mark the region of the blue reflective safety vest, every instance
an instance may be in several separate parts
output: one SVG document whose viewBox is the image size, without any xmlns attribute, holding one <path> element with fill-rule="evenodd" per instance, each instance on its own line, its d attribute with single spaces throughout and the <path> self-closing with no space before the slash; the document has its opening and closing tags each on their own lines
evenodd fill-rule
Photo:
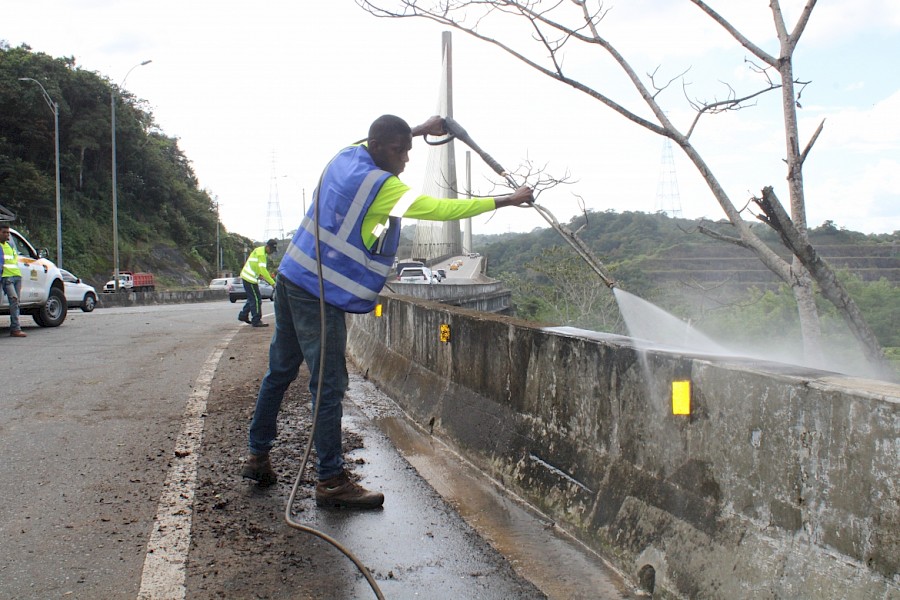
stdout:
<svg viewBox="0 0 900 600">
<path fill-rule="evenodd" d="M 400 239 L 400 218 L 390 217 L 390 226 L 370 251 L 362 242 L 362 224 L 368 210 L 384 183 L 392 174 L 377 168 L 364 145 L 345 147 L 327 166 L 313 197 L 313 201 L 280 263 L 279 273 L 314 296 L 320 297 L 315 245 L 316 227 L 316 210 L 318 205 L 318 230 L 324 289 L 326 302 L 347 312 L 363 314 L 372 310 L 391 270 Z"/>
</svg>

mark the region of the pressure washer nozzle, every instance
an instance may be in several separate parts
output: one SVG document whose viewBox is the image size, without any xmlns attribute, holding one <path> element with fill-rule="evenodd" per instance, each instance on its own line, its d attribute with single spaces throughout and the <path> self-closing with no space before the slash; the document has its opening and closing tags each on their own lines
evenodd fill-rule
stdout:
<svg viewBox="0 0 900 600">
<path fill-rule="evenodd" d="M 607 275 L 598 271 L 598 274 L 606 286 L 612 289 L 618 286 L 617 282 Z"/>
</svg>

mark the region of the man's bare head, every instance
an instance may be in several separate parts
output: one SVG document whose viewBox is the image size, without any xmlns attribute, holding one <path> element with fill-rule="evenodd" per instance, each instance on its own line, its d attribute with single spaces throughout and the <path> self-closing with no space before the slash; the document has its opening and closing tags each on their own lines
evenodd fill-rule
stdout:
<svg viewBox="0 0 900 600">
<path fill-rule="evenodd" d="M 367 140 L 367 146 L 372 159 L 378 167 L 395 175 L 402 173 L 409 158 L 408 154 L 412 146 L 412 133 L 409 124 L 399 117 L 392 115 L 383 115 L 374 121 L 370 127 Z"/>
</svg>

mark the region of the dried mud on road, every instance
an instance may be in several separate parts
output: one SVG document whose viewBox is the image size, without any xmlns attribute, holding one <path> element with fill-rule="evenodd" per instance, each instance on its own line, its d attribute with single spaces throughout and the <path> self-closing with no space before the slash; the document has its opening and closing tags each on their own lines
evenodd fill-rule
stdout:
<svg viewBox="0 0 900 600">
<path fill-rule="evenodd" d="M 329 588 L 316 582 L 336 577 L 358 577 L 352 564 L 320 540 L 289 527 L 284 520 L 284 511 L 307 441 L 311 419 L 307 372 L 304 366 L 285 397 L 279 419 L 279 441 L 272 453 L 273 466 L 279 475 L 279 483 L 263 490 L 240 477 L 240 469 L 246 453 L 247 433 L 259 385 L 267 366 L 268 335 L 246 328 L 238 332 L 222 357 L 208 398 L 201 457 L 198 462 L 197 485 L 186 583 L 189 598 L 326 598 Z M 315 471 L 308 465 L 294 505 L 295 520 L 302 522 L 305 514 L 315 510 L 312 494 Z M 361 445 L 360 436 L 344 435 L 345 452 Z"/>
</svg>

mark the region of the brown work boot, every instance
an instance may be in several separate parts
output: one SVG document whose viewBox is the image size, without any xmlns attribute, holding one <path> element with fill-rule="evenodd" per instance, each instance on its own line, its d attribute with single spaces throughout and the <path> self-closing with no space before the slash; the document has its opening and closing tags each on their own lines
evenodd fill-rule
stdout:
<svg viewBox="0 0 900 600">
<path fill-rule="evenodd" d="M 339 475 L 317 483 L 316 490 L 316 503 L 319 507 L 368 509 L 381 507 L 384 501 L 384 495 L 379 492 L 374 492 L 367 490 L 350 479 L 346 471 Z"/>
<path fill-rule="evenodd" d="M 15 330 L 17 331 L 11 331 L 10 334 L 11 337 L 19 337 L 23 338 L 28 336 L 26 334 L 20 330 Z"/>
<path fill-rule="evenodd" d="M 241 473 L 242 477 L 249 479 L 255 480 L 260 487 L 267 487 L 277 483 L 277 476 L 272 468 L 269 456 L 268 454 L 256 455 L 250 453 L 244 464 Z"/>
</svg>

